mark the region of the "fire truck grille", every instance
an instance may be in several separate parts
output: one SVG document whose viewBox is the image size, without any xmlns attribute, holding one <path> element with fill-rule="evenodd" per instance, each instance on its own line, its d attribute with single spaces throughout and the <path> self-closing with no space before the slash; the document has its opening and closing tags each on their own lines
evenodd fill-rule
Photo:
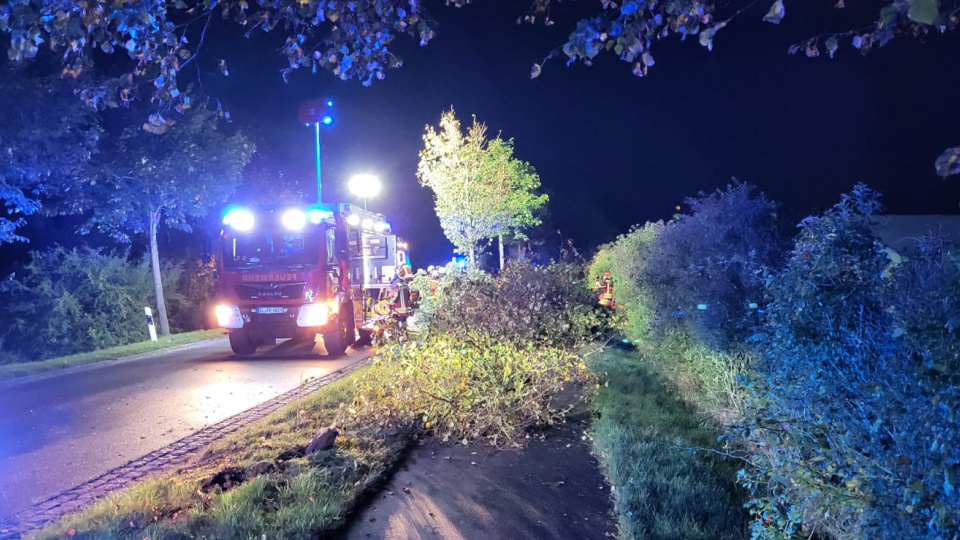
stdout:
<svg viewBox="0 0 960 540">
<path fill-rule="evenodd" d="M 236 291 L 239 297 L 244 299 L 257 300 L 294 299 L 302 298 L 304 293 L 305 283 L 300 282 L 298 283 L 287 283 L 279 284 L 269 283 L 236 285 Z"/>
</svg>

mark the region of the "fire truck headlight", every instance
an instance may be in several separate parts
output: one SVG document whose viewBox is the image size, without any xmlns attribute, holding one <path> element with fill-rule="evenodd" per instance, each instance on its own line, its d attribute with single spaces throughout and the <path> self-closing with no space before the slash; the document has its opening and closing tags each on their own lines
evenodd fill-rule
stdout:
<svg viewBox="0 0 960 540">
<path fill-rule="evenodd" d="M 391 226 L 388 222 L 384 221 L 381 221 L 376 223 L 375 228 L 376 231 L 382 233 L 390 230 Z"/>
<path fill-rule="evenodd" d="M 297 327 L 313 327 L 325 325 L 329 319 L 329 309 L 327 305 L 322 303 L 316 303 L 314 304 L 308 304 L 300 307 L 297 320 Z"/>
<path fill-rule="evenodd" d="M 368 218 L 367 218 L 362 221 L 362 226 L 363 228 L 368 230 L 373 229 L 373 227 L 374 223 L 372 219 Z"/>
<path fill-rule="evenodd" d="M 252 230 L 254 226 L 254 216 L 250 211 L 243 209 L 232 209 L 223 217 L 223 224 L 228 225 L 238 231 L 245 232 Z"/>
<path fill-rule="evenodd" d="M 352 214 L 348 216 L 346 220 L 349 225 L 354 227 L 360 224 L 361 220 L 360 216 L 356 214 Z"/>
<path fill-rule="evenodd" d="M 220 305 L 215 308 L 215 313 L 217 320 L 219 326 L 225 328 L 241 328 L 243 325 L 243 319 L 238 306 L 232 305 Z"/>
<path fill-rule="evenodd" d="M 282 216 L 281 221 L 286 228 L 295 231 L 302 230 L 306 224 L 307 218 L 303 211 L 296 209 L 292 209 L 286 211 Z"/>
</svg>

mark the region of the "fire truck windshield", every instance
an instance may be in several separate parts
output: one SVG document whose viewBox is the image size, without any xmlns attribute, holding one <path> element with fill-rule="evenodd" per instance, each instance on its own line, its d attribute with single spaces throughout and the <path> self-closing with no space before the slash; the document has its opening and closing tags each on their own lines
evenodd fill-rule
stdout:
<svg viewBox="0 0 960 540">
<path fill-rule="evenodd" d="M 257 270 L 287 270 L 316 268 L 321 260 L 321 236 L 316 234 L 305 234 L 301 232 L 253 232 L 225 237 L 224 254 L 224 268 L 228 271 Z"/>
</svg>

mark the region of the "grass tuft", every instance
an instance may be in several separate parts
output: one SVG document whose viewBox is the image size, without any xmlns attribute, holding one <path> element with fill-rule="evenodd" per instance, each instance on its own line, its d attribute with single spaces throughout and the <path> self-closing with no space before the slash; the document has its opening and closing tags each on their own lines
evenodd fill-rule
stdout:
<svg viewBox="0 0 960 540">
<path fill-rule="evenodd" d="M 609 350 L 591 360 L 603 383 L 595 396 L 593 406 L 597 416 L 593 425 L 594 443 L 614 490 L 621 538 L 625 540 L 730 540 L 746 538 L 748 516 L 743 506 L 743 495 L 735 485 L 737 463 L 727 458 L 703 451 L 685 450 L 691 447 L 714 448 L 717 435 L 705 418 L 676 398 L 661 379 L 647 366 L 638 354 L 615 350 Z"/>
</svg>

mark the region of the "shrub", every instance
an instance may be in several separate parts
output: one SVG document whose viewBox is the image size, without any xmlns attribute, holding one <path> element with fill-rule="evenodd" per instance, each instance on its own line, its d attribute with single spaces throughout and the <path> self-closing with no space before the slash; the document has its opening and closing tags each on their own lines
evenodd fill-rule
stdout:
<svg viewBox="0 0 960 540">
<path fill-rule="evenodd" d="M 751 492 L 754 538 L 790 538 L 801 531 L 839 538 L 947 538 L 960 527 L 959 459 L 960 435 L 953 425 L 960 396 L 956 388 L 960 364 L 960 257 L 935 237 L 927 238 L 916 252 L 892 259 L 872 235 L 865 218 L 879 209 L 878 195 L 860 184 L 824 215 L 805 219 L 783 264 L 770 204 L 741 185 L 688 201 L 694 211 L 656 229 L 649 224 L 603 247 L 590 268 L 593 274 L 609 268 L 615 277 L 615 297 L 629 315 L 628 336 L 644 338 L 645 357 L 665 373 L 682 396 L 724 423 L 746 416 L 732 431 L 734 443 L 750 452 L 751 466 L 740 472 L 740 480 Z M 690 310 L 701 302 L 707 309 Z"/>
<path fill-rule="evenodd" d="M 216 328 L 216 321 L 213 315 L 213 305 L 216 294 L 216 287 L 214 277 L 216 270 L 215 262 L 212 258 L 207 260 L 199 259 L 190 259 L 179 262 L 179 277 L 176 281 L 174 290 L 169 305 L 171 325 L 178 331 L 189 331 Z"/>
<path fill-rule="evenodd" d="M 590 375 L 584 363 L 572 352 L 552 347 L 519 347 L 487 335 L 475 334 L 462 340 L 451 336 L 437 336 L 383 350 L 370 368 L 359 377 L 355 399 L 351 407 L 344 407 L 344 423 L 376 424 L 384 428 L 414 425 L 444 440 L 483 440 L 496 445 L 517 444 L 530 426 L 554 423 L 562 418 L 572 405 L 560 403 L 559 395 L 567 383 L 589 381 Z"/>
<path fill-rule="evenodd" d="M 116 255 L 93 249 L 66 249 L 57 247 L 43 252 L 32 252 L 30 261 L 19 270 L 0 282 L 5 308 L 0 314 L 0 363 L 39 360 L 132 343 L 148 339 L 143 308 L 149 306 L 156 312 L 152 273 L 148 261 L 130 262 L 126 254 Z M 166 298 L 172 325 L 177 330 L 193 330 L 210 326 L 205 320 L 213 293 L 212 266 L 194 260 L 182 264 L 165 264 L 162 269 Z"/>
<path fill-rule="evenodd" d="M 416 273 L 410 285 L 411 290 L 415 291 L 419 296 L 416 316 L 419 325 L 428 329 L 436 329 L 435 319 L 442 305 L 450 308 L 458 304 L 465 285 L 474 286 L 478 283 L 494 283 L 494 277 L 471 266 L 462 271 L 455 263 L 450 263 L 440 271 L 439 277 L 431 275 L 421 270 Z"/>
<path fill-rule="evenodd" d="M 0 292 L 5 298 L 5 309 L 0 315 L 0 337 L 6 350 L 30 361 L 125 344 L 146 339 L 147 335 L 143 307 L 153 305 L 151 272 L 148 263 L 129 264 L 126 258 L 88 249 L 67 250 L 58 247 L 47 251 L 32 253 L 30 261 L 17 273 L 7 277 L 0 286 Z"/>
<path fill-rule="evenodd" d="M 421 292 L 421 308 L 431 331 L 469 339 L 477 333 L 522 347 L 531 344 L 559 346 L 574 346 L 605 332 L 609 323 L 609 313 L 598 306 L 594 297 L 581 286 L 584 280 L 582 267 L 569 263 L 556 263 L 546 266 L 536 266 L 524 263 L 515 263 L 509 265 L 495 277 L 479 272 L 460 273 L 452 271 L 433 288 L 428 282 L 415 280 L 413 287 Z"/>
<path fill-rule="evenodd" d="M 754 308 L 762 302 L 765 269 L 778 266 L 781 250 L 776 220 L 776 206 L 747 184 L 736 184 L 709 194 L 687 199 L 692 213 L 681 215 L 664 227 L 651 247 L 641 278 L 644 288 L 648 290 L 655 307 L 653 322 L 661 330 L 681 325 L 691 328 L 705 342 L 720 346 L 739 341 L 761 322 Z"/>
<path fill-rule="evenodd" d="M 754 450 L 752 469 L 743 472 L 743 483 L 753 491 L 754 533 L 755 538 L 786 538 L 798 533 L 803 523 L 839 538 L 945 538 L 960 525 L 960 501 L 956 487 L 960 434 L 955 428 L 956 388 L 929 384 L 917 363 L 908 361 L 907 349 L 897 337 L 896 315 L 889 298 L 906 291 L 895 289 L 895 281 L 884 277 L 890 261 L 884 249 L 871 235 L 864 218 L 878 209 L 878 195 L 860 184 L 823 216 L 804 219 L 785 269 L 769 284 L 769 320 L 758 340 L 762 352 L 753 381 L 757 386 L 749 403 L 750 420 L 745 433 Z"/>
<path fill-rule="evenodd" d="M 936 385 L 960 384 L 960 256 L 955 247 L 946 245 L 941 234 L 930 234 L 920 240 L 917 249 L 905 254 L 906 258 L 900 264 L 892 265 L 887 272 L 895 283 L 895 291 L 890 300 L 894 316 L 894 336 L 899 338 L 908 355 Z"/>
<path fill-rule="evenodd" d="M 653 246 L 664 227 L 662 221 L 635 227 L 627 234 L 619 236 L 615 241 L 601 246 L 589 266 L 588 276 L 588 288 L 593 287 L 595 278 L 601 276 L 607 271 L 611 272 L 614 289 L 614 298 L 618 311 L 623 313 L 625 317 L 620 326 L 622 331 L 630 340 L 649 340 L 654 314 L 649 290 L 644 288 L 645 269 Z"/>
</svg>

